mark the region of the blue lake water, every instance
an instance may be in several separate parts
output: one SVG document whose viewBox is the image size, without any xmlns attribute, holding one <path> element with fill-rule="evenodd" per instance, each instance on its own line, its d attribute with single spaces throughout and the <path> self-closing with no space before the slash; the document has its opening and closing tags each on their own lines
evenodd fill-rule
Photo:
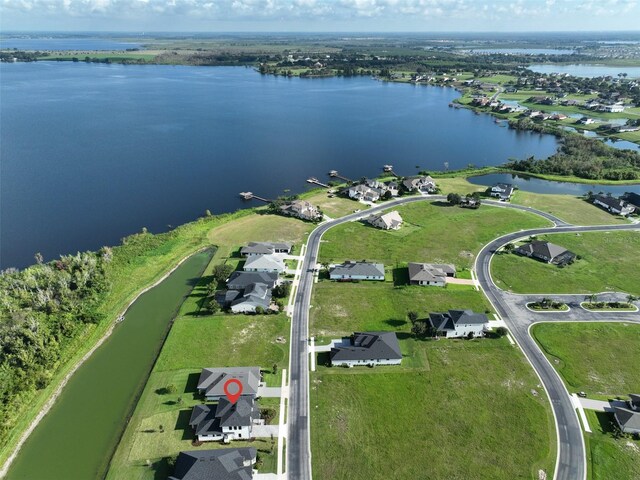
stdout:
<svg viewBox="0 0 640 480">
<path fill-rule="evenodd" d="M 369 78 L 292 79 L 260 75 L 249 68 L 227 67 L 144 66 L 39 62 L 0 65 L 0 125 L 0 206 L 0 267 L 29 265 L 39 250 L 48 260 L 62 254 L 116 244 L 124 236 L 146 228 L 155 233 L 197 218 L 208 208 L 214 213 L 229 212 L 248 205 L 237 196 L 240 191 L 250 191 L 271 199 L 289 189 L 295 193 L 307 189 L 306 177 L 315 176 L 325 180 L 327 171 L 334 168 L 352 179 L 379 174 L 383 164 L 393 164 L 397 173 L 408 176 L 420 169 L 443 169 L 445 160 L 451 170 L 473 164 L 480 166 L 501 164 L 511 157 L 547 157 L 558 147 L 554 137 L 500 128 L 491 117 L 447 106 L 459 94 L 453 89 L 378 82 Z"/>
<path fill-rule="evenodd" d="M 549 181 L 523 175 L 507 174 L 487 174 L 468 178 L 469 182 L 478 185 L 484 185 L 489 186 L 499 183 L 510 183 L 522 190 L 536 193 L 551 194 L 565 194 L 578 196 L 582 196 L 590 191 L 596 193 L 601 192 L 610 193 L 616 196 L 622 195 L 626 192 L 631 192 L 640 193 L 640 185 L 622 185 L 582 184 L 577 183 Z"/>
<path fill-rule="evenodd" d="M 60 51 L 69 50 L 95 51 L 104 50 L 125 50 L 129 48 L 142 48 L 140 44 L 132 43 L 100 38 L 22 38 L 18 37 L 14 38 L 0 38 L 0 49 L 37 50 L 41 51 L 52 50 Z"/>
<path fill-rule="evenodd" d="M 575 53 L 575 50 L 565 49 L 539 48 L 498 48 L 494 49 L 488 48 L 484 48 L 478 49 L 471 50 L 475 53 L 486 54 L 490 54 L 494 53 L 499 54 L 513 54 L 536 55 L 569 55 Z"/>
<path fill-rule="evenodd" d="M 567 65 L 545 64 L 540 64 L 536 65 L 531 65 L 527 68 L 535 72 L 548 74 L 555 73 L 567 74 L 578 77 L 590 78 L 594 77 L 607 76 L 617 77 L 618 73 L 627 73 L 628 78 L 640 78 L 640 66 L 636 67 L 624 66 L 612 66 L 592 64 L 577 64 Z"/>
</svg>

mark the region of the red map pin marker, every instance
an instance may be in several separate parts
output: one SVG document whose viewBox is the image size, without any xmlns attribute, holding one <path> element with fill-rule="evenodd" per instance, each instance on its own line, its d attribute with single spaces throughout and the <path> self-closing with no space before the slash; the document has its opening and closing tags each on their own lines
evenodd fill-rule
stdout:
<svg viewBox="0 0 640 480">
<path fill-rule="evenodd" d="M 236 379 L 230 379 L 225 382 L 223 388 L 224 392 L 231 404 L 235 404 L 241 395 L 243 390 L 243 386 L 240 380 Z M 237 385 L 237 391 L 234 393 L 231 392 L 229 387 L 232 385 Z"/>
</svg>

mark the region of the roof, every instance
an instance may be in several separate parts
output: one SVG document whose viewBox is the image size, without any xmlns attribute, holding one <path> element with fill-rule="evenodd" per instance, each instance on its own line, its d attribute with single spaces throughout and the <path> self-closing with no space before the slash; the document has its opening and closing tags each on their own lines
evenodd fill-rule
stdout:
<svg viewBox="0 0 640 480">
<path fill-rule="evenodd" d="M 386 359 L 401 359 L 402 355 L 398 341 L 395 332 L 355 332 L 350 338 L 350 346 L 333 347 L 330 354 L 331 360 L 363 360 Z"/>
<path fill-rule="evenodd" d="M 435 180 L 431 176 L 427 175 L 428 176 L 413 176 L 405 178 L 402 183 L 406 188 L 410 190 L 420 185 L 432 184 L 435 185 Z"/>
<path fill-rule="evenodd" d="M 516 250 L 519 253 L 530 255 L 534 254 L 535 255 L 553 259 L 569 251 L 561 246 L 545 241 L 535 240 L 517 247 Z"/>
<path fill-rule="evenodd" d="M 447 277 L 448 274 L 455 274 L 456 271 L 454 266 L 449 264 L 437 264 L 415 263 L 410 262 L 408 265 L 409 277 L 410 281 L 437 281 L 442 279 L 442 277 Z"/>
<path fill-rule="evenodd" d="M 273 288 L 278 279 L 278 274 L 275 272 L 254 272 L 234 271 L 227 281 L 227 288 L 238 290 L 242 290 L 252 283 L 260 283 L 264 284 L 269 288 Z"/>
<path fill-rule="evenodd" d="M 629 203 L 640 209 L 640 194 L 633 192 L 627 192 L 624 196 L 625 200 Z"/>
<path fill-rule="evenodd" d="M 630 400 L 630 402 L 638 407 L 640 407 L 640 394 L 629 394 Z"/>
<path fill-rule="evenodd" d="M 270 254 L 274 253 L 274 250 L 291 250 L 292 246 L 290 243 L 282 242 L 249 242 L 249 244 L 241 249 L 241 255 L 256 254 Z"/>
<path fill-rule="evenodd" d="M 614 407 L 614 414 L 618 422 L 623 429 L 627 429 L 640 430 L 640 412 L 634 411 L 626 408 L 618 407 Z"/>
<path fill-rule="evenodd" d="M 192 411 L 189 423 L 195 430 L 196 435 L 201 435 L 222 434 L 222 427 L 237 426 L 250 426 L 253 420 L 259 418 L 259 410 L 253 397 L 249 395 L 241 395 L 235 403 L 231 403 L 226 396 L 221 398 L 217 405 L 207 405 L 203 404 L 195 405 Z"/>
<path fill-rule="evenodd" d="M 203 369 L 199 378 L 197 388 L 200 390 L 205 390 L 206 396 L 224 396 L 224 383 L 230 379 L 237 379 L 242 383 L 244 395 L 256 395 L 260 381 L 260 367 L 253 366 L 251 367 L 235 367 L 207 368 Z"/>
<path fill-rule="evenodd" d="M 252 464 L 256 461 L 257 453 L 256 448 L 226 448 L 228 449 L 204 450 L 181 452 L 177 457 L 174 474 L 168 480 L 250 480 L 252 476 Z"/>
<path fill-rule="evenodd" d="M 281 259 L 273 255 L 252 255 L 246 259 L 243 269 L 249 268 L 256 269 L 285 270 L 285 265 Z"/>
<path fill-rule="evenodd" d="M 398 211 L 393 211 L 382 214 L 374 214 L 368 217 L 367 221 L 372 224 L 380 220 L 385 225 L 390 228 L 394 228 L 402 224 L 403 220 Z"/>
<path fill-rule="evenodd" d="M 597 201 L 606 205 L 610 208 L 613 208 L 617 210 L 621 210 L 627 206 L 627 205 L 624 201 L 617 198 L 611 196 L 599 195 L 594 195 L 594 201 L 598 200 Z"/>
<path fill-rule="evenodd" d="M 450 310 L 446 313 L 429 313 L 429 321 L 432 327 L 438 330 L 454 330 L 458 324 L 462 324 L 481 325 L 489 322 L 485 314 L 476 313 L 468 309 L 466 310 Z"/>
<path fill-rule="evenodd" d="M 379 263 L 359 262 L 346 262 L 343 264 L 337 265 L 330 270 L 330 275 L 347 276 L 384 276 L 384 265 Z"/>
</svg>

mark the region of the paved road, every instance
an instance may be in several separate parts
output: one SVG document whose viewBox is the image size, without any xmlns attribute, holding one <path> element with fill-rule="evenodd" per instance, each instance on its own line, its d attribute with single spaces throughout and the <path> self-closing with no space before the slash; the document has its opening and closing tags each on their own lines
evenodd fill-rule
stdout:
<svg viewBox="0 0 640 480">
<path fill-rule="evenodd" d="M 317 227 L 309 236 L 299 286 L 295 296 L 292 320 L 289 379 L 290 393 L 288 407 L 288 432 L 286 468 L 288 480 L 311 480 L 311 462 L 309 412 L 309 380 L 308 315 L 313 284 L 313 270 L 317 262 L 319 246 L 322 235 L 331 228 L 395 206 L 422 201 L 444 201 L 447 197 L 434 195 L 404 197 L 390 201 L 369 209 L 327 222 Z M 548 213 L 527 207 L 483 199 L 483 204 L 501 208 L 511 208 L 536 214 L 545 218 L 554 224 L 554 228 L 544 228 L 514 233 L 493 241 L 483 249 L 476 262 L 476 272 L 483 275 L 478 277 L 483 289 L 501 316 L 508 324 L 526 355 L 537 360 L 533 365 L 546 387 L 555 394 L 550 397 L 556 418 L 557 430 L 561 432 L 557 467 L 560 480 L 584 479 L 584 447 L 583 440 L 571 402 L 561 381 L 528 334 L 526 323 L 510 322 L 511 316 L 518 317 L 502 302 L 499 289 L 491 281 L 488 268 L 492 253 L 502 245 L 523 236 L 562 231 L 581 231 L 602 230 L 604 227 L 570 227 L 562 220 Z M 619 225 L 606 228 L 613 230 L 627 230 L 640 227 L 636 225 Z"/>
<path fill-rule="evenodd" d="M 554 480 L 581 480 L 586 478 L 586 456 L 583 436 L 580 424 L 569 395 L 560 377 L 529 334 L 529 327 L 544 314 L 534 314 L 523 307 L 528 297 L 508 294 L 497 287 L 490 276 L 490 264 L 493 254 L 502 246 L 524 236 L 539 235 L 547 233 L 625 230 L 639 230 L 639 225 L 626 224 L 611 226 L 560 226 L 553 228 L 542 228 L 513 233 L 496 239 L 484 247 L 476 259 L 475 271 L 479 284 L 492 303 L 497 312 L 507 325 L 544 385 L 550 400 L 555 418 L 558 440 L 558 455 Z M 592 313 L 582 310 L 576 319 L 585 320 L 599 320 L 615 318 L 623 318 L 633 321 L 638 321 L 640 317 L 637 313 L 609 314 Z M 585 295 L 569 296 L 572 302 L 583 300 Z M 562 319 L 564 314 L 556 314 L 553 319 Z M 540 295 L 530 297 L 539 299 Z"/>
</svg>

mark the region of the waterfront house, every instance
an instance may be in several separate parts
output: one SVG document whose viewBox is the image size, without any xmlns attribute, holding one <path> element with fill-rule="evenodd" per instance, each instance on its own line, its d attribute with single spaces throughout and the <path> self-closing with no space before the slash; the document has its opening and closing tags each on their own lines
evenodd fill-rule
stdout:
<svg viewBox="0 0 640 480">
<path fill-rule="evenodd" d="M 226 397 L 222 397 L 216 405 L 196 405 L 193 409 L 189 424 L 193 428 L 198 441 L 211 441 L 250 440 L 253 425 L 260 424 L 260 411 L 257 403 L 252 396 L 241 395 L 234 404 Z"/>
<path fill-rule="evenodd" d="M 273 253 L 272 255 L 250 255 L 245 262 L 242 270 L 249 272 L 271 272 L 282 273 L 285 269 L 285 265 L 283 259 Z"/>
<path fill-rule="evenodd" d="M 445 286 L 448 278 L 455 277 L 456 273 L 455 265 L 447 264 L 438 264 L 416 263 L 410 262 L 408 265 L 409 280 L 411 285 L 416 285 Z"/>
<path fill-rule="evenodd" d="M 359 365 L 366 365 L 370 366 L 379 365 L 400 365 L 402 360 L 402 355 L 396 334 L 393 332 L 356 332 L 350 337 L 343 338 L 341 344 L 335 344 L 330 353 L 331 364 L 334 366 L 346 366 L 351 367 Z"/>
<path fill-rule="evenodd" d="M 624 194 L 622 198 L 629 204 L 635 207 L 635 211 L 636 210 L 640 211 L 640 194 L 639 194 L 632 192 L 628 192 Z"/>
<path fill-rule="evenodd" d="M 394 211 L 385 213 L 375 214 L 369 216 L 366 220 L 366 222 L 372 225 L 372 226 L 386 230 L 397 230 L 402 226 L 403 220 L 398 211 Z"/>
<path fill-rule="evenodd" d="M 628 203 L 621 199 L 616 198 L 611 196 L 599 195 L 595 195 L 593 198 L 593 204 L 601 207 L 611 213 L 626 216 L 634 212 L 635 209 L 634 206 Z"/>
<path fill-rule="evenodd" d="M 350 280 L 372 280 L 383 281 L 385 273 L 383 264 L 379 263 L 372 263 L 364 261 L 359 262 L 347 261 L 345 263 L 333 266 L 329 272 L 331 280 L 349 281 Z"/>
<path fill-rule="evenodd" d="M 572 263 L 576 256 L 574 253 L 569 251 L 563 247 L 559 246 L 547 241 L 534 240 L 520 246 L 515 249 L 515 253 L 525 256 L 530 257 L 549 263 L 561 266 Z"/>
<path fill-rule="evenodd" d="M 251 284 L 260 283 L 265 285 L 271 289 L 278 283 L 278 274 L 275 272 L 256 272 L 234 271 L 227 280 L 226 284 L 228 289 L 233 290 L 243 290 Z"/>
<path fill-rule="evenodd" d="M 279 207 L 280 212 L 286 215 L 293 216 L 300 219 L 310 221 L 318 221 L 322 219 L 322 213 L 317 206 L 315 206 L 308 201 L 300 200 L 294 200 L 290 202 L 287 202 Z"/>
<path fill-rule="evenodd" d="M 347 192 L 349 197 L 356 200 L 360 200 L 372 202 L 379 200 L 383 192 L 377 189 L 372 188 L 364 184 L 359 184 L 349 188 Z"/>
<path fill-rule="evenodd" d="M 260 367 L 255 366 L 251 367 L 232 367 L 210 368 L 204 368 L 201 373 L 198 381 L 197 388 L 200 394 L 203 394 L 208 401 L 216 401 L 226 396 L 224 389 L 224 385 L 228 380 L 233 379 L 240 381 L 243 387 L 243 395 L 256 396 L 261 378 Z"/>
<path fill-rule="evenodd" d="M 432 193 L 436 191 L 437 187 L 435 180 L 431 176 L 427 175 L 428 176 L 416 176 L 408 177 L 403 180 L 402 184 L 407 191 L 411 192 L 416 191 L 426 193 Z"/>
<path fill-rule="evenodd" d="M 174 472 L 167 480 L 205 480 L 209 479 L 240 480 L 251 480 L 253 476 L 253 467 L 257 459 L 257 450 L 253 448 L 228 448 L 224 449 L 203 450 L 180 452 L 176 460 Z"/>
<path fill-rule="evenodd" d="M 513 184 L 501 183 L 497 183 L 491 187 L 490 191 L 490 195 L 494 197 L 498 197 L 502 201 L 506 201 L 510 200 L 514 190 Z"/>
<path fill-rule="evenodd" d="M 290 254 L 292 249 L 292 244 L 284 242 L 250 242 L 249 244 L 241 249 L 241 256 L 247 257 L 255 255 L 269 255 L 278 253 L 281 254 Z"/>
<path fill-rule="evenodd" d="M 477 337 L 482 336 L 488 320 L 485 314 L 478 313 L 468 310 L 450 310 L 446 313 L 430 313 L 428 320 L 431 328 L 435 335 L 447 338 L 466 337 L 470 336 Z"/>
<path fill-rule="evenodd" d="M 272 291 L 266 284 L 258 283 L 251 283 L 241 290 L 234 290 L 230 289 L 225 292 L 222 302 L 223 306 L 229 308 L 232 313 L 255 313 L 262 309 L 263 313 L 271 307 Z"/>
</svg>

